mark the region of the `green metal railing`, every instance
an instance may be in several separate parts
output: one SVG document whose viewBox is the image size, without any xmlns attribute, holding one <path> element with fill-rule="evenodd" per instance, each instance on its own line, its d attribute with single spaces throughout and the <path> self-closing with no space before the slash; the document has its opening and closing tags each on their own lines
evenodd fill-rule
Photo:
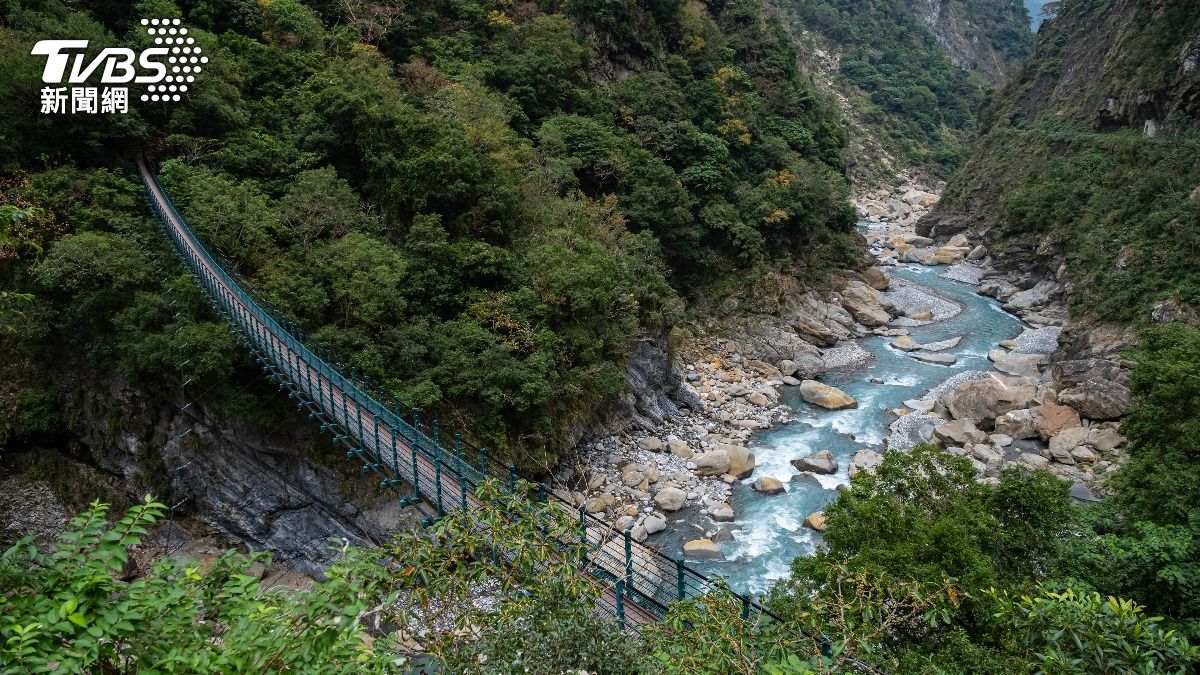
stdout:
<svg viewBox="0 0 1200 675">
<path fill-rule="evenodd" d="M 149 205 L 186 266 L 209 297 L 211 306 L 223 317 L 241 341 L 309 418 L 333 435 L 333 440 L 350 458 L 362 462 L 362 472 L 379 474 L 379 488 L 400 490 L 405 505 L 416 506 L 431 521 L 452 510 L 470 507 L 475 488 L 488 477 L 498 479 L 511 490 L 516 488 L 516 470 L 455 434 L 449 448 L 443 444 L 443 433 L 436 421 L 422 420 L 418 410 L 406 408 L 351 370 L 350 377 L 341 372 L 347 369 L 329 351 L 305 338 L 303 331 L 249 295 L 229 271 L 232 267 L 218 260 L 192 230 L 144 162 L 139 166 Z M 611 591 L 598 605 L 623 625 L 630 624 L 630 605 L 655 618 L 665 617 L 669 603 L 724 588 L 679 560 L 631 540 L 630 531 L 619 531 L 539 483 L 536 497 L 578 514 L 580 541 L 586 545 L 586 555 L 578 563 L 583 571 L 609 584 Z M 752 614 L 775 617 L 749 596 L 740 596 L 747 618 Z"/>
</svg>

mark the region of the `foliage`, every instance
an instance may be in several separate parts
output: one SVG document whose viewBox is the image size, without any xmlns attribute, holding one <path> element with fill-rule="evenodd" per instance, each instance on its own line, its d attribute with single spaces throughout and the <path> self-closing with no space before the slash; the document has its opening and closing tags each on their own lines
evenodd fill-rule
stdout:
<svg viewBox="0 0 1200 675">
<path fill-rule="evenodd" d="M 1194 440 L 1200 433 L 1200 422 L 1193 413 L 1200 402 L 1200 332 L 1179 323 L 1145 330 L 1139 346 L 1131 355 L 1137 363 L 1130 380 L 1131 392 L 1138 402 L 1134 409 L 1122 422 L 1121 431 L 1129 441 L 1130 459 L 1115 482 L 1119 500 L 1131 518 L 1165 524 L 1189 524 L 1200 501 L 1200 457 L 1196 456 Z"/>
<path fill-rule="evenodd" d="M 985 100 L 985 86 L 949 59 L 934 32 L 911 3 L 900 0 L 881 0 L 866 3 L 853 0 L 802 0 L 791 5 L 806 27 L 827 37 L 842 54 L 839 74 L 854 91 L 862 91 L 867 106 L 861 116 L 895 145 L 909 163 L 947 173 L 956 167 L 966 149 L 965 138 L 975 129 L 976 112 Z M 945 2 L 938 11 L 956 17 L 990 42 L 990 47 L 1006 61 L 1016 61 L 1027 55 L 1032 42 L 1025 13 L 1018 2 Z"/>
<path fill-rule="evenodd" d="M 160 559 L 149 574 L 129 581 L 119 579 L 131 563 L 130 553 L 166 509 L 149 498 L 110 525 L 107 520 L 107 506 L 97 503 L 73 520 L 50 553 L 43 553 L 27 538 L 0 557 L 0 609 L 5 617 L 0 624 L 0 666 L 24 672 L 222 672 L 254 670 L 284 673 L 319 663 L 329 672 L 393 672 L 392 662 L 366 645 L 358 618 L 368 609 L 367 598 L 382 594 L 385 572 L 356 553 L 330 569 L 331 580 L 316 584 L 312 591 L 289 595 L 265 591 L 248 570 L 260 560 L 229 553 L 204 566 Z"/>
<path fill-rule="evenodd" d="M 1070 587 L 1060 592 L 1041 587 L 1036 594 L 1013 599 L 1004 594 L 992 592 L 997 601 L 997 616 L 1011 631 L 1011 639 L 1031 656 L 1040 673 L 1189 673 L 1200 659 L 1200 649 L 1173 631 L 1160 628 L 1161 617 L 1145 616 L 1142 607 L 1133 601 L 1083 592 Z"/>
</svg>

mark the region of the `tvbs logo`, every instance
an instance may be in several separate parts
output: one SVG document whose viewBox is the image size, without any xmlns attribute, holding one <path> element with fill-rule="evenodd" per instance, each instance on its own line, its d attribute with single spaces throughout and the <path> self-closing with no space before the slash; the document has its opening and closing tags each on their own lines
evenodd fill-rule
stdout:
<svg viewBox="0 0 1200 675">
<path fill-rule="evenodd" d="M 70 85 L 74 86 L 47 86 L 41 90 L 42 114 L 71 113 L 128 113 L 129 87 L 102 87 L 86 86 L 97 76 L 101 85 L 145 85 L 145 92 L 140 97 L 141 101 L 164 102 L 181 102 L 209 60 L 178 19 L 142 19 L 141 24 L 156 45 L 137 52 L 128 48 L 106 48 L 89 61 L 84 51 L 89 45 L 88 40 L 43 40 L 34 45 L 31 55 L 46 57 L 41 80 L 48 85 Z"/>
</svg>

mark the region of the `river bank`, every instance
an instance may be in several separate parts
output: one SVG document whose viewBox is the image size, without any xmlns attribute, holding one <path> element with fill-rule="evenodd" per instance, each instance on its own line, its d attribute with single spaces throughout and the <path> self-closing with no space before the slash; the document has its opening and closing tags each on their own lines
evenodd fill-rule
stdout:
<svg viewBox="0 0 1200 675">
<path fill-rule="evenodd" d="M 612 436 L 582 448 L 584 482 L 573 498 L 673 556 L 683 553 L 706 571 L 727 576 L 737 589 L 759 592 L 788 573 L 791 559 L 815 551 L 825 524 L 821 510 L 856 471 L 873 469 L 888 449 L 903 450 L 930 441 L 972 461 L 981 481 L 990 482 L 1011 465 L 1047 469 L 1070 483 L 1075 497 L 1094 500 L 1121 457 L 1119 426 L 1111 420 L 1092 419 L 1058 400 L 1065 377 L 1053 363 L 1062 328 L 1048 320 L 1059 310 L 1039 305 L 1026 322 L 987 295 L 988 252 L 964 239 L 937 243 L 913 230 L 922 210 L 937 200 L 908 185 L 890 189 L 890 194 L 908 195 L 917 208 L 869 216 L 860 225 L 876 265 L 835 281 L 836 290 L 823 296 L 807 291 L 782 298 L 777 313 L 733 319 L 689 335 L 680 349 L 688 387 L 702 404 L 651 431 Z M 823 407 L 812 396 L 816 378 L 846 405 Z M 870 212 L 859 200 L 860 216 Z"/>
</svg>

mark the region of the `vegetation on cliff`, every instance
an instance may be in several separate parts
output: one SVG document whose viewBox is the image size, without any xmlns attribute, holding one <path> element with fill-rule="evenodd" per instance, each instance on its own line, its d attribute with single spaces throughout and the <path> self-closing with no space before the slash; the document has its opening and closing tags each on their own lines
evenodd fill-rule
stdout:
<svg viewBox="0 0 1200 675">
<path fill-rule="evenodd" d="M 986 98 L 986 82 L 968 71 L 970 64 L 955 65 L 947 51 L 950 45 L 921 14 L 932 10 L 905 0 L 862 2 L 851 0 L 798 0 L 783 5 L 798 15 L 802 26 L 823 36 L 841 56 L 835 83 L 850 94 L 851 105 L 869 128 L 878 132 L 907 164 L 945 175 L 956 166 L 967 149 L 966 140 L 976 127 L 976 114 Z M 960 17 L 972 33 L 964 39 L 971 43 L 985 43 L 1006 67 L 1027 55 L 1032 40 L 1023 8 L 1017 3 L 946 2 L 941 12 Z"/>
<path fill-rule="evenodd" d="M 433 1 L 398 12 L 389 3 L 159 2 L 92 8 L 56 0 L 35 5 L 5 4 L 0 15 L 5 171 L 1 202 L 35 215 L 5 227 L 0 268 L 5 287 L 35 296 L 8 348 L 29 356 L 30 369 L 14 380 L 4 426 L 14 438 L 32 432 L 22 400 L 56 401 L 54 366 L 115 367 L 146 386 L 174 380 L 179 346 L 186 344 L 192 358 L 182 376 L 219 393 L 247 361 L 179 274 L 141 202 L 128 160 L 139 150 L 162 158 L 161 177 L 185 216 L 257 294 L 375 383 L 530 466 L 543 465 L 606 396 L 621 390 L 630 341 L 673 320 L 681 293 L 753 266 L 825 268 L 854 260 L 853 220 L 838 154 L 845 137 L 823 100 L 799 74 L 791 44 L 760 3 L 449 3 Z M 42 58 L 28 55 L 34 40 L 51 37 L 89 38 L 96 45 L 148 45 L 136 22 L 149 16 L 180 16 L 211 61 L 181 103 L 133 103 L 128 115 L 46 115 L 38 110 Z M 244 401 L 223 407 L 258 414 Z"/>
</svg>

